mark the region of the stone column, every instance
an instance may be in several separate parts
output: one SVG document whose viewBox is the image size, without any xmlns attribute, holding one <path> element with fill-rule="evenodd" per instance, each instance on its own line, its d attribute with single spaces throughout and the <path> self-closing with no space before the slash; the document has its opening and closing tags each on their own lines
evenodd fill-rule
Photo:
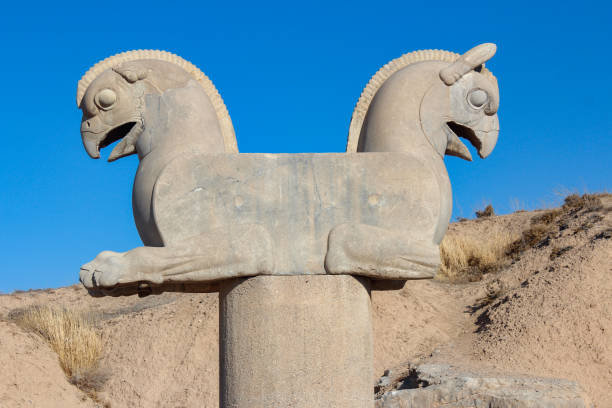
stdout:
<svg viewBox="0 0 612 408">
<path fill-rule="evenodd" d="M 296 408 L 373 408 L 373 347 L 371 317 L 370 284 L 369 280 L 346 275 L 298 275 L 294 276 L 260 276 L 247 279 L 235 279 L 221 283 L 220 298 L 220 407 L 227 408 L 289 407 Z"/>
</svg>

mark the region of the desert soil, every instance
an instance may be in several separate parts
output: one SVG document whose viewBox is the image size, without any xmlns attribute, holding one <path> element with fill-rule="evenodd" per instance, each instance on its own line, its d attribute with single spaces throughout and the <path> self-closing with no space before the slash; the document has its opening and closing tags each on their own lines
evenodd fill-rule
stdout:
<svg viewBox="0 0 612 408">
<path fill-rule="evenodd" d="M 387 368 L 402 367 L 410 362 L 437 361 L 466 366 L 485 367 L 499 371 L 571 379 L 581 384 L 599 408 L 612 406 L 612 197 L 606 195 L 601 208 L 567 214 L 541 244 L 526 251 L 500 272 L 486 275 L 481 282 L 454 284 L 435 281 L 408 281 L 403 289 L 396 291 L 374 291 L 372 295 L 375 347 L 375 371 L 378 377 Z M 0 295 L 0 407 L 77 407 L 100 406 L 125 407 L 218 407 L 218 300 L 216 294 L 166 294 L 146 297 L 92 298 L 79 285 L 69 287 Z M 106 345 L 101 365 L 108 378 L 96 403 L 68 382 L 53 352 L 39 336 L 24 331 L 10 320 L 11 312 L 34 304 L 48 304 L 92 311 L 98 318 L 98 326 Z M 454 233 L 483 235 L 495 228 L 521 231 L 529 226 L 531 218 L 543 212 L 520 212 L 513 214 L 467 221 L 450 225 Z M 495 298 L 484 301 L 488 288 L 497 288 Z"/>
</svg>

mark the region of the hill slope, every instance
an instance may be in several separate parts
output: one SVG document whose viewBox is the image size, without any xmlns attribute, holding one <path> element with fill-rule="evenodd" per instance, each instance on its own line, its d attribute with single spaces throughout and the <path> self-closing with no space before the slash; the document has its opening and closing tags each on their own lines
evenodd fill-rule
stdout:
<svg viewBox="0 0 612 408">
<path fill-rule="evenodd" d="M 486 274 L 481 281 L 463 284 L 435 281 L 409 281 L 400 291 L 372 292 L 375 345 L 375 371 L 379 376 L 385 368 L 400 367 L 406 362 L 440 362 L 576 380 L 584 387 L 599 407 L 612 406 L 612 343 L 612 196 L 601 196 L 600 205 L 568 207 L 551 217 L 543 211 L 477 219 L 451 225 L 450 234 L 482 236 L 493 230 L 524 231 L 542 223 L 546 225 L 534 243 L 514 249 L 513 257 L 499 272 Z M 25 332 L 10 320 L 9 315 L 15 310 L 38 304 L 47 304 L 87 310 L 97 317 L 106 349 L 100 366 L 107 372 L 108 380 L 99 395 L 98 406 L 108 402 L 113 407 L 188 406 L 216 407 L 218 403 L 218 300 L 216 294 L 166 294 L 144 298 L 90 298 L 79 285 L 55 290 L 33 291 L 0 296 L 0 353 L 4 366 L 0 373 L 0 406 L 16 407 L 29 406 L 92 406 L 96 404 L 66 380 L 53 353 L 38 336 Z"/>
</svg>

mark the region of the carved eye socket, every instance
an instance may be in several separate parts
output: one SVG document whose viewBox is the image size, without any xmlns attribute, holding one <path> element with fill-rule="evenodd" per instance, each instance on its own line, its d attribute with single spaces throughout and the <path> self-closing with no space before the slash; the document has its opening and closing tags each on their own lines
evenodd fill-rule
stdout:
<svg viewBox="0 0 612 408">
<path fill-rule="evenodd" d="M 115 92 L 110 89 L 103 89 L 96 95 L 94 99 L 97 106 L 103 110 L 108 110 L 112 108 L 116 102 L 117 96 Z"/>
<path fill-rule="evenodd" d="M 476 108 L 480 108 L 487 103 L 488 99 L 488 95 L 487 94 L 484 90 L 480 89 L 476 89 L 469 93 L 468 98 L 469 104 Z"/>
</svg>

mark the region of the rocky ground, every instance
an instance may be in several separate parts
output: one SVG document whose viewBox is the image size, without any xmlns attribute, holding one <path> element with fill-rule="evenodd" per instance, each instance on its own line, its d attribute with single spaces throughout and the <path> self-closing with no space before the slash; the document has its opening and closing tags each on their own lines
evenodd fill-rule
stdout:
<svg viewBox="0 0 612 408">
<path fill-rule="evenodd" d="M 511 258 L 501 271 L 484 275 L 483 281 L 461 284 L 433 281 L 409 281 L 402 290 L 372 293 L 375 344 L 375 370 L 378 376 L 391 369 L 375 389 L 388 406 L 410 406 L 406 395 L 427 391 L 436 405 L 434 393 L 446 387 L 453 392 L 469 383 L 490 384 L 493 377 L 496 389 L 533 386 L 547 392 L 556 386 L 565 391 L 568 400 L 579 393 L 601 408 L 612 406 L 612 196 L 599 197 L 599 204 L 569 206 L 554 216 L 545 211 L 515 213 L 510 215 L 488 217 L 452 224 L 451 231 L 464 234 L 484 234 L 493 228 L 531 232 L 522 241 L 538 241 L 514 249 Z M 0 295 L 0 407 L 61 407 L 92 406 L 133 407 L 173 406 L 178 407 L 218 407 L 218 307 L 216 294 L 183 294 L 171 293 L 143 298 L 90 298 L 80 286 Z M 101 375 L 105 382 L 95 401 L 67 381 L 53 352 L 41 338 L 18 327 L 10 317 L 15 311 L 36 304 L 49 304 L 92 311 L 103 338 L 105 350 L 101 363 Z M 570 380 L 528 380 L 532 376 Z"/>
</svg>

